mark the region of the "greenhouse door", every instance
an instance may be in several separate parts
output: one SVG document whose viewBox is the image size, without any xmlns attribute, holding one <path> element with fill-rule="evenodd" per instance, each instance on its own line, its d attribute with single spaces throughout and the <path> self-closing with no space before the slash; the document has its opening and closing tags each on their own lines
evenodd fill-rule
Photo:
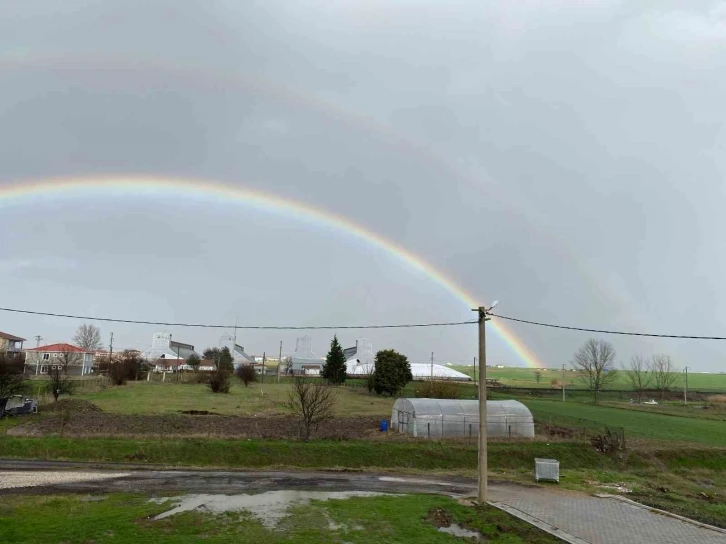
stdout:
<svg viewBox="0 0 726 544">
<path fill-rule="evenodd" d="M 398 411 L 398 428 L 399 432 L 404 432 L 408 423 L 408 412 Z"/>
</svg>

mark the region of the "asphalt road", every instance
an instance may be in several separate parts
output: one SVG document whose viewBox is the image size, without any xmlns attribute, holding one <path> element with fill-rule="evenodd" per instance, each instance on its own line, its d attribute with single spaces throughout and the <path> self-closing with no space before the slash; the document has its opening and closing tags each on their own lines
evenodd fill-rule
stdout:
<svg viewBox="0 0 726 544">
<path fill-rule="evenodd" d="M 16 479 L 18 472 L 26 472 L 29 484 L 35 493 L 73 492 L 82 493 L 134 492 L 201 493 L 236 494 L 280 490 L 334 491 L 366 491 L 392 493 L 436 493 L 459 497 L 472 496 L 476 490 L 476 481 L 468 478 L 452 478 L 438 479 L 365 473 L 352 471 L 326 472 L 268 471 L 263 472 L 176 470 L 139 470 L 137 465 L 82 463 L 0 460 L 0 479 L 3 472 L 12 473 Z M 83 471 L 84 477 L 74 481 L 60 481 L 50 477 L 44 482 L 41 474 L 51 474 L 60 471 Z M 15 487 L 3 490 L 0 485 L 0 494 L 27 493 L 29 488 Z M 88 473 L 95 471 L 100 475 L 98 480 L 87 479 Z M 119 477 L 107 477 L 116 471 Z"/>
<path fill-rule="evenodd" d="M 50 493 L 73 493 L 96 494 L 115 492 L 142 492 L 159 495 L 186 494 L 228 495 L 251 494 L 275 491 L 294 491 L 408 493 L 437 493 L 459 498 L 475 496 L 476 481 L 468 478 L 452 477 L 435 478 L 366 473 L 352 471 L 326 472 L 265 471 L 257 472 L 170 470 L 159 467 L 155 470 L 140 470 L 138 465 L 101 465 L 94 463 L 74 463 L 0 460 L 0 495 Z M 489 498 L 491 504 L 533 524 L 573 544 L 620 544 L 626 542 L 645 544 L 681 544 L 685 542 L 697 542 L 701 544 L 726 544 L 726 531 L 706 526 L 612 496 L 595 497 L 559 489 L 553 486 L 527 486 L 490 481 Z M 2 490 L 2 481 L 11 482 Z"/>
</svg>

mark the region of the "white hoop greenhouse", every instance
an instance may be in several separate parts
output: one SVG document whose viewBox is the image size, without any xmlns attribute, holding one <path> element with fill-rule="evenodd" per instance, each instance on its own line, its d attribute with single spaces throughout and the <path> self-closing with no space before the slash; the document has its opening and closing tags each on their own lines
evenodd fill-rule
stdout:
<svg viewBox="0 0 726 544">
<path fill-rule="evenodd" d="M 400 398 L 393 405 L 390 429 L 420 437 L 465 437 L 478 435 L 479 413 L 478 400 L 433 399 L 425 398 Z M 532 414 L 526 406 L 515 400 L 505 400 L 503 401 L 487 401 L 487 431 L 489 437 L 513 437 L 534 438 L 534 423 Z"/>
</svg>

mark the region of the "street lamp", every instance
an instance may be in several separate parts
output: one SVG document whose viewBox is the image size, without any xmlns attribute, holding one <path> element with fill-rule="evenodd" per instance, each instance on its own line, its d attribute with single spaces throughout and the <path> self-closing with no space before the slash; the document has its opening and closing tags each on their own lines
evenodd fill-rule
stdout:
<svg viewBox="0 0 726 544">
<path fill-rule="evenodd" d="M 487 486 L 487 423 L 486 366 L 485 323 L 492 318 L 489 317 L 491 310 L 499 304 L 498 300 L 492 303 L 490 307 L 480 307 L 472 311 L 478 312 L 479 338 L 479 385 L 478 389 L 479 393 L 479 425 L 478 470 L 479 474 L 478 483 L 478 501 L 481 505 L 486 504 Z"/>
</svg>

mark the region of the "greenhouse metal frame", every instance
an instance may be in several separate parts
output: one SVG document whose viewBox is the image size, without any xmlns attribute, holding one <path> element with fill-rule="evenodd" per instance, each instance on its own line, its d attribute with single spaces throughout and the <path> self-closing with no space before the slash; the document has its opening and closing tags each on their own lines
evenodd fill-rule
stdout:
<svg viewBox="0 0 726 544">
<path fill-rule="evenodd" d="M 478 437 L 479 417 L 479 405 L 478 400 L 415 398 L 400 398 L 394 403 L 391 419 L 391 429 L 419 437 L 435 438 L 448 437 Z M 514 400 L 487 401 L 487 431 L 489 437 L 534 438 L 534 422 L 532 414 L 524 404 Z"/>
</svg>

